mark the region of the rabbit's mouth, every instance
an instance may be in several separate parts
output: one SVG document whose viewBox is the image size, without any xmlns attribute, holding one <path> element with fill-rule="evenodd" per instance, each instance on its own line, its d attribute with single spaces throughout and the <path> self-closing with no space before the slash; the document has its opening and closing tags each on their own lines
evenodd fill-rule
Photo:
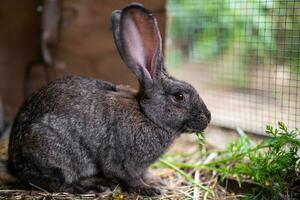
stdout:
<svg viewBox="0 0 300 200">
<path fill-rule="evenodd" d="M 202 131 L 207 128 L 208 125 L 210 121 L 210 117 L 206 117 L 205 115 L 200 115 L 200 117 L 187 122 L 184 126 L 182 130 L 182 132 L 187 133 L 193 133 Z"/>
<path fill-rule="evenodd" d="M 201 132 L 199 130 L 188 128 L 187 128 L 182 132 L 187 133 L 192 133 Z"/>
<path fill-rule="evenodd" d="M 208 124 L 208 123 L 203 122 L 201 123 L 192 123 L 187 126 L 181 130 L 183 131 L 181 132 L 188 133 L 193 133 L 202 131 L 207 128 Z"/>
<path fill-rule="evenodd" d="M 186 133 L 193 133 L 200 132 L 204 130 L 206 130 L 204 129 L 208 126 L 206 124 L 205 128 L 198 129 L 194 128 L 185 128 L 183 132 Z"/>
</svg>

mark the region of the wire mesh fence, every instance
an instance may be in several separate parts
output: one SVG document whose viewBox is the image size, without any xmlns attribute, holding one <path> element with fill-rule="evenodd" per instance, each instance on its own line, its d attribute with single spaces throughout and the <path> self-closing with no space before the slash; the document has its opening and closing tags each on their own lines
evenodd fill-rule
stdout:
<svg viewBox="0 0 300 200">
<path fill-rule="evenodd" d="M 259 133 L 263 133 L 266 124 L 275 124 L 279 121 L 283 121 L 291 128 L 300 128 L 300 2 L 296 0 L 168 0 L 168 12 L 167 64 L 174 75 L 191 83 L 198 89 L 200 94 L 212 112 L 212 124 L 232 128 L 240 127 L 247 131 Z"/>
</svg>

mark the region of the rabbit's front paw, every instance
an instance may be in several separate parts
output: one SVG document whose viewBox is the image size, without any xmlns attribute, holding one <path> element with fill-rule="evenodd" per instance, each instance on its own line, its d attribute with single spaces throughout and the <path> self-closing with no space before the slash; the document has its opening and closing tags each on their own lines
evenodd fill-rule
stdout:
<svg viewBox="0 0 300 200">
<path fill-rule="evenodd" d="M 167 185 L 165 181 L 160 177 L 152 174 L 153 173 L 146 171 L 148 172 L 145 172 L 143 176 L 143 180 L 147 185 L 156 186 L 165 186 Z"/>
<path fill-rule="evenodd" d="M 150 187 L 148 188 L 143 188 L 140 190 L 140 194 L 142 195 L 149 196 L 157 196 L 162 194 L 162 191 L 159 189 L 155 187 Z"/>
<path fill-rule="evenodd" d="M 137 193 L 144 196 L 157 196 L 162 194 L 162 191 L 159 189 L 155 187 L 147 187 L 149 186 L 145 187 L 131 188 L 130 188 L 128 192 L 131 193 Z"/>
</svg>

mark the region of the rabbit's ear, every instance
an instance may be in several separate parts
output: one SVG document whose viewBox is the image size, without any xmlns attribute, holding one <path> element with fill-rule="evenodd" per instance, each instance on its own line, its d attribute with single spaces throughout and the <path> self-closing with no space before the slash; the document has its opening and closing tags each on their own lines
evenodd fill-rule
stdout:
<svg viewBox="0 0 300 200">
<path fill-rule="evenodd" d="M 113 32 L 116 45 L 123 60 L 129 67 L 138 77 L 140 82 L 145 82 L 145 79 L 153 80 L 159 73 L 160 69 L 159 63 L 162 59 L 161 54 L 161 38 L 159 30 L 157 24 L 156 20 L 150 11 L 146 10 L 141 4 L 131 4 L 125 8 L 121 11 L 114 11 L 112 15 Z"/>
<path fill-rule="evenodd" d="M 122 50 L 120 39 L 120 20 L 121 12 L 120 10 L 116 10 L 112 12 L 111 21 L 112 19 L 112 27 L 113 37 L 117 48 L 121 56 L 122 56 L 121 53 L 121 48 Z"/>
</svg>

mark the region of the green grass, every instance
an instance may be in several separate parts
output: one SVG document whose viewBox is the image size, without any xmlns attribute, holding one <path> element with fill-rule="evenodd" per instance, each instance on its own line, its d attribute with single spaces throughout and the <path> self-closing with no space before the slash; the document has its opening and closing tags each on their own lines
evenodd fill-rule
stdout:
<svg viewBox="0 0 300 200">
<path fill-rule="evenodd" d="M 199 157 L 198 161 L 186 162 L 182 159 L 167 155 L 160 159 L 160 165 L 173 169 L 185 178 L 192 184 L 199 187 L 205 192 L 209 192 L 210 195 L 213 195 L 213 191 L 208 187 L 199 183 L 196 184 L 191 174 L 186 173 L 192 169 L 198 169 L 217 173 L 221 180 L 229 179 L 235 179 L 241 186 L 244 181 L 252 182 L 254 186 L 248 195 L 244 195 L 245 199 L 280 199 L 285 196 L 289 196 L 293 195 L 293 187 L 299 184 L 300 157 L 298 152 L 300 143 L 300 133 L 299 129 L 289 130 L 283 122 L 278 122 L 278 128 L 268 125 L 265 132 L 270 136 L 257 143 L 253 140 L 240 129 L 236 129 L 240 137 L 236 140 L 230 143 L 225 150 L 216 152 L 209 152 L 204 148 L 205 140 L 203 133 L 198 133 L 199 145 L 199 150 L 197 153 Z M 213 154 L 215 154 L 214 159 L 207 162 L 202 161 Z"/>
</svg>

